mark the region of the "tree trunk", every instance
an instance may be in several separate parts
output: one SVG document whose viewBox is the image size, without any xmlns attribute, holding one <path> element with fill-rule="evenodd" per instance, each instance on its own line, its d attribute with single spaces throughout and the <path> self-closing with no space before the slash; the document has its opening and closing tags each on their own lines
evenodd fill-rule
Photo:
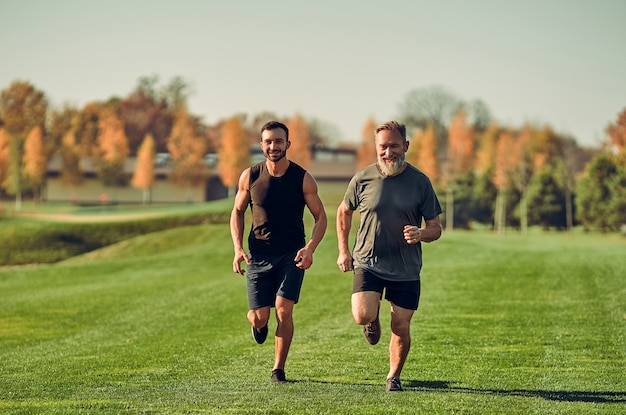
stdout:
<svg viewBox="0 0 626 415">
<path fill-rule="evenodd" d="M 454 191 L 452 187 L 448 186 L 446 193 L 446 205 L 445 226 L 446 232 L 452 232 L 454 225 Z"/>
<path fill-rule="evenodd" d="M 566 226 L 568 231 L 571 231 L 573 228 L 573 211 L 572 196 L 570 188 L 566 185 L 565 192 L 565 198 L 566 220 Z"/>
<path fill-rule="evenodd" d="M 495 219 L 494 223 L 495 231 L 500 234 L 504 234 L 505 230 L 506 212 L 506 193 L 505 189 L 499 189 L 498 194 L 496 200 Z"/>
<path fill-rule="evenodd" d="M 527 192 L 525 187 L 522 191 L 522 196 L 520 202 L 520 225 L 523 236 L 528 234 L 528 209 Z"/>
</svg>

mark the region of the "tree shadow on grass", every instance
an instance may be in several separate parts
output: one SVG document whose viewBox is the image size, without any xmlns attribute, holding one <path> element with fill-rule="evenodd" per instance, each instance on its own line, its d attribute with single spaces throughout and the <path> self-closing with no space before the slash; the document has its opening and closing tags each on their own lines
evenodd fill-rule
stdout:
<svg viewBox="0 0 626 415">
<path fill-rule="evenodd" d="M 578 391 L 513 389 L 509 390 L 505 389 L 486 389 L 459 387 L 453 386 L 453 382 L 447 381 L 422 381 L 410 380 L 403 383 L 405 390 L 423 391 L 463 393 L 472 394 L 486 394 L 504 396 L 537 397 L 552 401 L 620 404 L 626 403 L 626 392 Z"/>
</svg>

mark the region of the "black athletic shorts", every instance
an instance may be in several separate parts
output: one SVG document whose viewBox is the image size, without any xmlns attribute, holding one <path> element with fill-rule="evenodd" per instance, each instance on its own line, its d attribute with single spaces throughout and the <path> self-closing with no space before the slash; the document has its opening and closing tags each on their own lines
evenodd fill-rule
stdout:
<svg viewBox="0 0 626 415">
<path fill-rule="evenodd" d="M 420 280 L 408 281 L 392 281 L 380 278 L 371 272 L 357 267 L 354 272 L 352 293 L 367 291 L 375 291 L 381 293 L 385 292 L 384 298 L 389 301 L 400 307 L 417 311 L 421 292 L 421 285 Z"/>
<path fill-rule="evenodd" d="M 247 277 L 247 289 L 249 310 L 252 310 L 268 306 L 273 307 L 275 303 L 276 296 L 280 296 L 293 301 L 298 302 L 304 277 L 304 270 L 297 267 L 294 259 L 298 250 L 286 254 L 278 255 L 266 255 L 250 254 L 252 263 L 248 266 Z"/>
</svg>

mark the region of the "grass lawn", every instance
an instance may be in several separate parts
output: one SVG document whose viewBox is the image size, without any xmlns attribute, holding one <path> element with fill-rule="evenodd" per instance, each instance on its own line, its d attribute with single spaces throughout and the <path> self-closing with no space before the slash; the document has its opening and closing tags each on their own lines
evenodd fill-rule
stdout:
<svg viewBox="0 0 626 415">
<path fill-rule="evenodd" d="M 335 206 L 330 205 L 330 228 L 306 277 L 300 302 L 295 309 L 296 332 L 286 369 L 289 384 L 273 385 L 268 381 L 273 361 L 274 319 L 270 324 L 270 335 L 265 345 L 254 344 L 246 318 L 245 279 L 231 271 L 232 249 L 227 225 L 206 225 L 173 229 L 138 237 L 57 264 L 0 269 L 0 413 L 109 414 L 113 413 L 322 414 L 621 414 L 626 412 L 626 239 L 617 235 L 554 233 L 498 236 L 485 232 L 447 232 L 440 241 L 424 246 L 425 266 L 422 277 L 422 299 L 412 324 L 413 346 L 402 376 L 405 393 L 385 393 L 384 382 L 388 368 L 389 308 L 385 302 L 381 312 L 383 336 L 379 345 L 369 347 L 350 315 L 351 274 L 341 274 L 336 266 Z"/>
</svg>

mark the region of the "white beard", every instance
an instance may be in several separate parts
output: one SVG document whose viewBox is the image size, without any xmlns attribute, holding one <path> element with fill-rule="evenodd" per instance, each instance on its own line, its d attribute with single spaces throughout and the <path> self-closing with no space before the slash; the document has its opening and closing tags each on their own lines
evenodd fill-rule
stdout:
<svg viewBox="0 0 626 415">
<path fill-rule="evenodd" d="M 393 163 L 389 163 L 381 157 L 378 157 L 378 165 L 379 169 L 384 176 L 393 176 L 399 173 L 403 167 L 405 162 L 405 155 L 403 154 L 397 158 Z"/>
</svg>

